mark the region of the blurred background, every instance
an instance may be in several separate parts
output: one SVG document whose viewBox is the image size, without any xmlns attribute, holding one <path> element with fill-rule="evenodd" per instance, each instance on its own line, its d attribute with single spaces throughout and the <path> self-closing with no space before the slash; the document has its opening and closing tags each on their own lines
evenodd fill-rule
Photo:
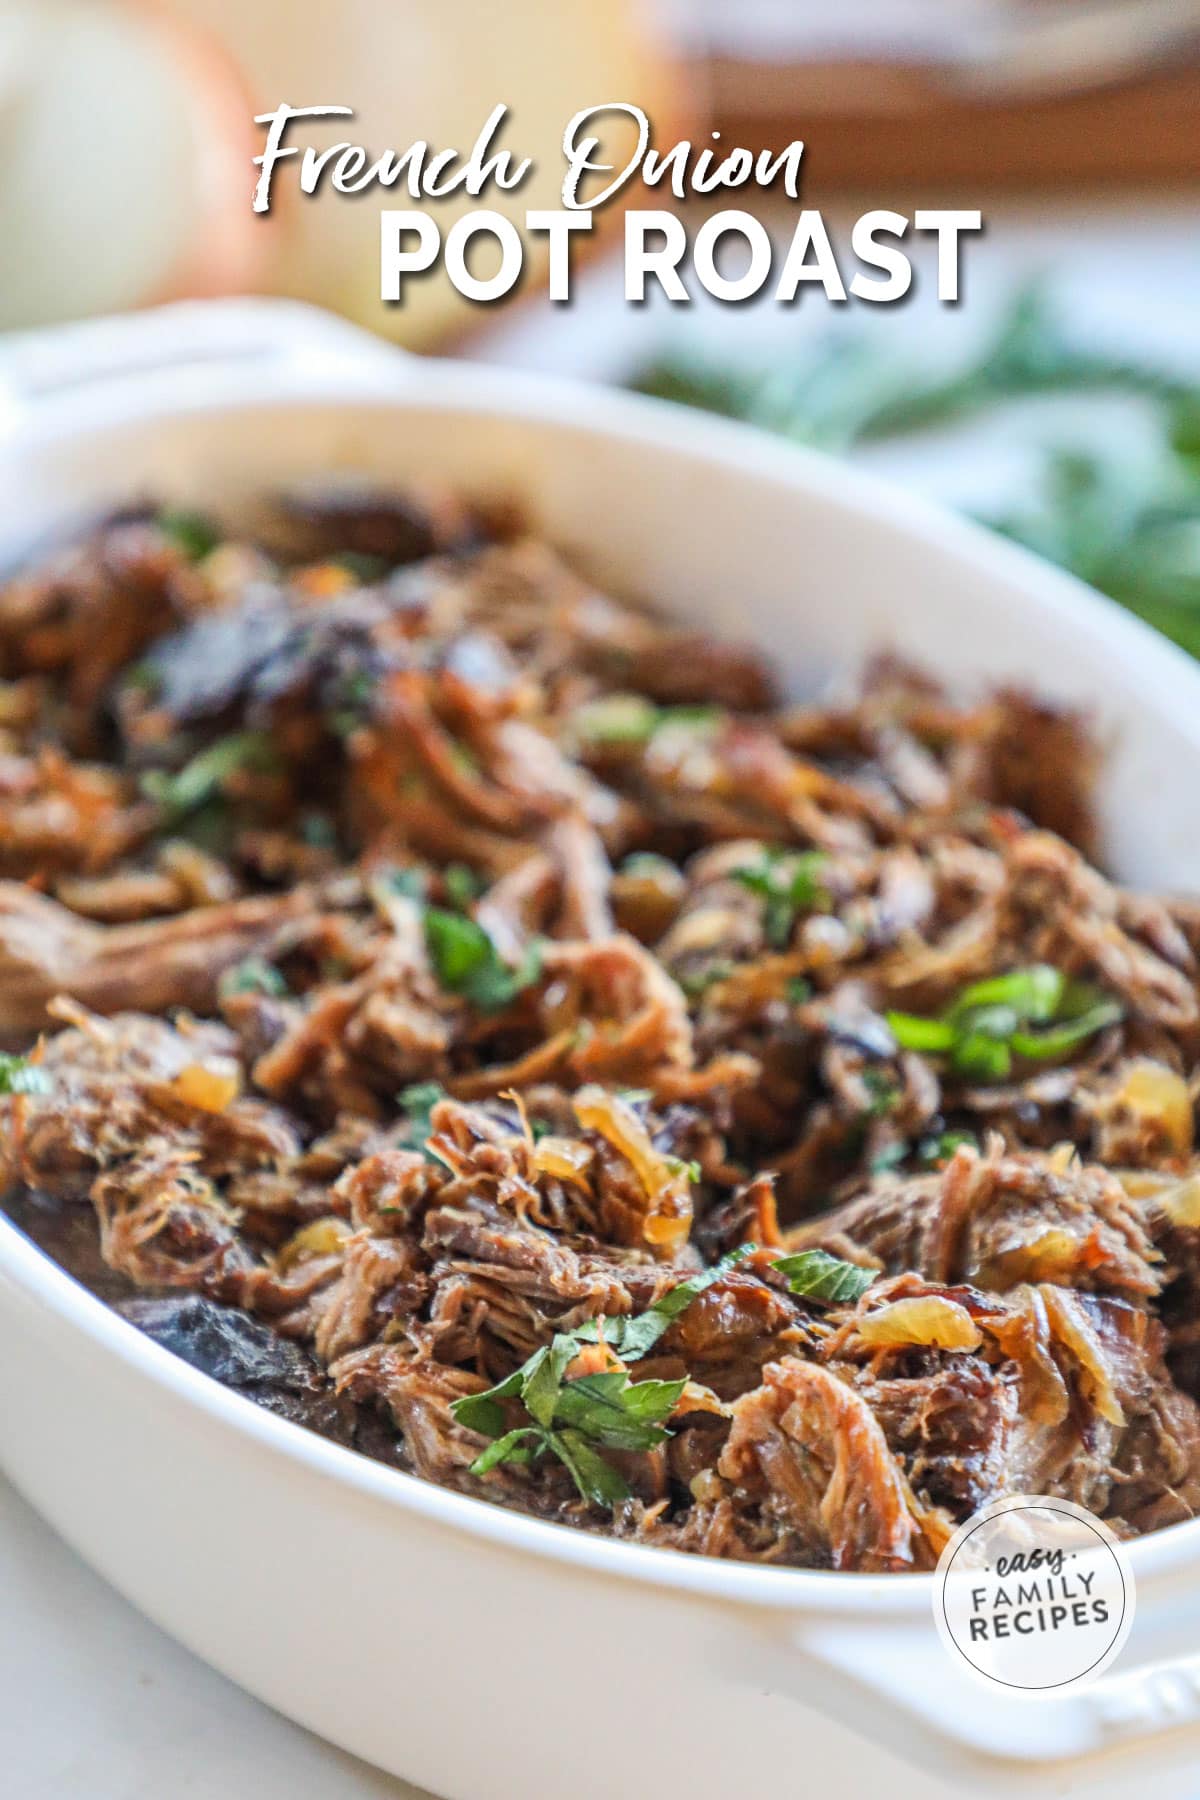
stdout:
<svg viewBox="0 0 1200 1800">
<path fill-rule="evenodd" d="M 409 346 L 635 385 L 852 456 L 1034 544 L 1200 652 L 1200 0 L 839 0 L 507 0 L 340 0 L 0 0 L 0 331 L 199 295 L 280 292 L 333 308 Z M 438 275 L 415 286 L 402 310 L 378 300 L 378 194 L 300 200 L 285 191 L 269 218 L 250 213 L 251 160 L 262 138 L 251 117 L 284 101 L 353 104 L 357 119 L 311 137 L 401 147 L 418 137 L 466 148 L 497 100 L 512 111 L 504 142 L 537 158 L 539 174 L 508 201 L 515 212 L 557 203 L 562 125 L 578 108 L 624 98 L 646 108 L 659 146 L 712 132 L 755 149 L 805 139 L 804 204 L 823 208 L 837 244 L 866 207 L 981 206 L 987 231 L 966 241 L 963 303 L 939 307 L 929 279 L 932 244 L 915 249 L 916 289 L 903 305 L 832 307 L 810 290 L 797 305 L 697 303 L 628 305 L 622 299 L 619 216 L 606 210 L 568 306 L 551 306 L 536 267 L 510 303 L 473 308 Z M 755 194 L 750 204 L 781 237 L 790 234 L 794 206 Z"/>
</svg>

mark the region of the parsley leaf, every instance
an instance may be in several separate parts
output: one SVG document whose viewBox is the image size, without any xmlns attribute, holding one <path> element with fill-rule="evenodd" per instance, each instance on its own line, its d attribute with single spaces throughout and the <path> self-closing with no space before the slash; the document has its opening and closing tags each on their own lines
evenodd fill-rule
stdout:
<svg viewBox="0 0 1200 1800">
<path fill-rule="evenodd" d="M 983 523 L 1071 570 L 1200 658 L 1200 571 L 1196 551 L 1200 514 L 1200 384 L 1170 366 L 1098 347 L 1072 331 L 1067 310 L 1040 282 L 1019 288 L 991 334 L 971 357 L 948 369 L 888 354 L 866 334 L 815 341 L 783 364 L 776 357 L 750 368 L 693 356 L 665 358 L 641 373 L 633 385 L 652 393 L 754 423 L 792 439 L 844 452 L 870 440 L 972 420 L 1020 396 L 1106 393 L 1136 396 L 1161 442 L 1149 456 L 1129 453 L 1117 433 L 1095 450 L 1098 433 L 1074 429 L 1063 447 L 1044 450 L 1041 481 L 1029 499 L 1003 515 L 983 515 Z"/>
<path fill-rule="evenodd" d="M 201 561 L 214 550 L 220 541 L 220 533 L 211 519 L 197 511 L 182 509 L 167 509 L 159 513 L 156 521 L 159 528 L 191 562 Z"/>
<path fill-rule="evenodd" d="M 1090 984 L 1070 981 L 1054 967 L 1042 963 L 970 984 L 936 1019 L 893 1010 L 885 1016 L 894 1038 L 902 1049 L 947 1057 L 954 1072 L 970 1079 L 1001 1082 L 1011 1075 L 1014 1056 L 1029 1061 L 1050 1061 L 1065 1055 L 1099 1031 L 1120 1020 L 1124 1013 L 1119 1001 L 1107 998 Z"/>
<path fill-rule="evenodd" d="M 719 1280 L 754 1250 L 755 1245 L 747 1244 L 738 1247 L 708 1269 L 669 1290 L 640 1315 L 606 1318 L 603 1323 L 603 1339 L 623 1360 L 630 1361 L 644 1357 L 666 1332 L 672 1322 L 702 1293 Z M 599 1321 L 591 1320 L 580 1327 L 574 1335 L 582 1342 L 597 1342 L 600 1335 Z"/>
<path fill-rule="evenodd" d="M 837 1304 L 854 1303 L 877 1278 L 878 1271 L 866 1269 L 820 1250 L 814 1249 L 774 1261 L 771 1266 L 787 1278 L 791 1292 L 798 1296 Z"/>
<path fill-rule="evenodd" d="M 576 736 L 584 742 L 594 745 L 645 745 L 662 729 L 674 726 L 706 733 L 715 730 L 724 716 L 719 707 L 702 705 L 658 706 L 641 695 L 616 693 L 603 696 L 580 707 L 573 716 L 572 725 Z"/>
<path fill-rule="evenodd" d="M 423 1151 L 428 1161 L 436 1161 L 426 1146 L 432 1133 L 431 1113 L 434 1107 L 446 1097 L 444 1088 L 436 1080 L 408 1085 L 400 1092 L 399 1101 L 408 1118 L 407 1147 Z"/>
<path fill-rule="evenodd" d="M 541 968 L 541 951 L 537 942 L 529 944 L 517 967 L 509 967 L 500 956 L 487 932 L 475 920 L 440 908 L 429 907 L 424 916 L 426 946 L 440 985 L 486 1012 L 502 1010 L 538 978 Z"/>
<path fill-rule="evenodd" d="M 948 1131 L 920 1140 L 917 1151 L 918 1159 L 923 1165 L 935 1167 L 951 1158 L 957 1149 L 965 1144 L 978 1151 L 979 1143 L 976 1134 L 968 1130 Z"/>
<path fill-rule="evenodd" d="M 569 1471 L 581 1496 L 600 1505 L 613 1505 L 630 1497 L 624 1478 L 598 1453 L 602 1450 L 646 1451 L 671 1435 L 666 1423 L 686 1388 L 686 1380 L 632 1382 L 624 1367 L 564 1380 L 582 1344 L 599 1342 L 602 1322 L 594 1320 L 569 1333 L 559 1333 L 504 1380 L 484 1392 L 459 1398 L 450 1407 L 456 1422 L 493 1440 L 470 1467 L 479 1476 L 506 1462 L 527 1463 L 543 1454 L 555 1455 Z M 642 1315 L 603 1320 L 603 1341 L 627 1362 L 642 1358 L 691 1302 L 755 1247 L 746 1244 L 709 1269 L 672 1289 Z M 520 1400 L 529 1421 L 511 1428 L 502 1402 Z"/>
<path fill-rule="evenodd" d="M 230 775 L 243 768 L 270 769 L 276 766 L 276 759 L 270 739 L 264 732 L 245 731 L 222 738 L 195 756 L 177 772 L 149 770 L 141 778 L 142 793 L 161 807 L 172 824 L 196 811 L 220 794 L 224 782 Z"/>
<path fill-rule="evenodd" d="M 785 949 L 790 941 L 795 921 L 800 913 L 829 908 L 829 896 L 818 879 L 827 859 L 821 852 L 788 853 L 768 848 L 759 863 L 732 870 L 731 878 L 764 899 L 764 926 L 768 943 L 775 949 Z"/>
<path fill-rule="evenodd" d="M 257 993 L 272 997 L 283 997 L 289 992 L 286 980 L 274 965 L 261 956 L 251 955 L 224 971 L 219 980 L 218 989 L 221 998 L 242 993 Z"/>
<path fill-rule="evenodd" d="M 49 1093 L 52 1085 L 49 1074 L 27 1057 L 0 1052 L 0 1096 Z"/>
</svg>

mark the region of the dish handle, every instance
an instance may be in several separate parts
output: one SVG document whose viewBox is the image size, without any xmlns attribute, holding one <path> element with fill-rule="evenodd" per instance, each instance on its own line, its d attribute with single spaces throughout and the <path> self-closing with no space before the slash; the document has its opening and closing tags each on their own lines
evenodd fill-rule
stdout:
<svg viewBox="0 0 1200 1800">
<path fill-rule="evenodd" d="M 409 354 L 320 308 L 289 300 L 252 297 L 175 303 L 151 309 L 14 334 L 0 347 L 0 429 L 16 423 L 31 407 L 94 384 L 207 366 L 268 365 L 289 373 L 367 377 L 376 383 L 389 376 L 393 379 L 414 361 Z"/>
<path fill-rule="evenodd" d="M 1066 1694 L 1012 1697 L 954 1664 L 932 1624 L 878 1615 L 870 1622 L 827 1615 L 792 1625 L 791 1641 L 801 1654 L 803 1685 L 792 1689 L 799 1697 L 841 1717 L 851 1728 L 893 1744 L 902 1739 L 914 1760 L 944 1765 L 947 1749 L 958 1752 L 965 1773 L 982 1758 L 1029 1764 L 1084 1757 L 1200 1723 L 1200 1661 L 1186 1607 L 1172 1621 L 1184 1630 L 1134 1636 L 1111 1669 L 1091 1685 Z"/>
</svg>

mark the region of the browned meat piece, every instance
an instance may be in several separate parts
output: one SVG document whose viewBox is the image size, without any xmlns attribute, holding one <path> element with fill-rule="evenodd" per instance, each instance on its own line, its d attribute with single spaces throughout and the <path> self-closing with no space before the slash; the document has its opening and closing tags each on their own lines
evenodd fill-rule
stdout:
<svg viewBox="0 0 1200 1800">
<path fill-rule="evenodd" d="M 482 1389 L 486 1384 L 468 1372 L 418 1357 L 400 1346 L 378 1344 L 343 1357 L 331 1370 L 339 1392 L 358 1402 L 377 1401 L 387 1409 L 403 1437 L 404 1463 L 423 1478 L 446 1485 L 480 1488 L 467 1473 L 484 1445 L 477 1434 L 457 1424 L 449 1408 L 454 1400 Z M 529 1481 L 509 1464 L 490 1476 L 487 1490 L 493 1499 L 528 1494 Z"/>
<path fill-rule="evenodd" d="M 71 762 L 56 750 L 44 748 L 34 757 L 0 756 L 0 874 L 23 879 L 43 878 L 67 870 L 98 871 L 140 846 L 155 823 L 155 809 L 137 799 L 128 780 L 101 766 Z"/>
<path fill-rule="evenodd" d="M 198 602 L 201 591 L 179 548 L 150 521 L 119 518 L 74 547 L 58 552 L 44 569 L 14 578 L 0 588 L 0 673 L 5 675 L 46 674 L 62 680 L 67 732 L 73 749 L 88 749 L 95 736 L 100 710 L 116 674 L 172 622 L 177 613 Z"/>
<path fill-rule="evenodd" d="M 655 1359 L 655 1373 L 685 1373 L 729 1401 L 759 1385 L 765 1363 L 812 1346 L 812 1331 L 798 1305 L 748 1271 L 735 1268 L 694 1302 L 661 1340 Z"/>
<path fill-rule="evenodd" d="M 1163 1283 L 1158 1260 L 1139 1209 L 1109 1171 L 1062 1155 L 1055 1158 L 1007 1155 L 993 1147 L 983 1156 L 961 1145 L 940 1174 L 879 1182 L 872 1190 L 834 1212 L 796 1227 L 786 1235 L 789 1249 L 853 1245 L 871 1254 L 891 1273 L 914 1269 L 934 1282 L 969 1281 L 982 1288 L 1003 1291 L 1025 1282 L 1046 1281 L 1137 1296 L 1155 1296 Z"/>
<path fill-rule="evenodd" d="M 1098 751 L 1084 716 L 1077 712 L 1055 708 L 1010 687 L 999 691 L 993 703 L 982 710 L 979 734 L 956 773 L 964 789 L 992 804 L 1010 807 L 1089 854 L 1095 850 L 1093 794 L 1099 767 Z"/>
<path fill-rule="evenodd" d="M 227 1281 L 249 1262 L 236 1231 L 236 1220 L 224 1205 L 211 1181 L 197 1171 L 188 1152 L 168 1147 L 157 1148 L 151 1140 L 137 1160 L 98 1177 L 91 1191 L 100 1227 L 102 1253 L 107 1264 L 139 1286 L 207 1288 L 216 1295 L 227 1291 Z"/>
<path fill-rule="evenodd" d="M 995 1368 L 980 1358 L 951 1354 L 938 1359 L 938 1366 L 926 1373 L 874 1376 L 865 1371 L 856 1387 L 880 1425 L 889 1446 L 902 1464 L 913 1489 L 958 1518 L 964 1518 L 1007 1490 L 1015 1417 L 1020 1404 L 1020 1386 L 1006 1367 Z"/>
<path fill-rule="evenodd" d="M 878 1422 L 856 1391 L 830 1370 L 790 1357 L 764 1368 L 764 1383 L 734 1403 L 732 1429 L 717 1466 L 720 1477 L 732 1485 L 736 1500 L 763 1509 L 801 1539 L 813 1560 L 843 1570 L 874 1572 L 931 1566 L 933 1549 L 914 1515 L 912 1499 Z"/>
<path fill-rule="evenodd" d="M 338 1396 L 322 1370 L 304 1351 L 259 1321 L 234 1308 L 222 1307 L 195 1294 L 156 1298 L 138 1297 L 121 1302 L 116 1310 L 151 1339 L 205 1373 L 272 1412 L 350 1447 L 361 1447 L 358 1411 L 347 1395 Z"/>
<path fill-rule="evenodd" d="M 471 522 L 465 511 L 450 499 L 440 498 L 422 506 L 408 496 L 349 479 L 291 490 L 276 502 L 289 531 L 292 551 L 314 558 L 345 552 L 376 559 L 392 567 L 418 562 L 440 549 L 469 541 Z"/>
<path fill-rule="evenodd" d="M 1014 840 L 1009 857 L 1010 888 L 1006 904 L 1034 930 L 1031 959 L 1095 973 L 1142 1018 L 1171 1032 L 1194 1033 L 1200 1018 L 1196 963 L 1184 936 L 1173 923 L 1165 906 L 1117 890 L 1065 843 L 1047 833 L 1023 833 Z"/>
<path fill-rule="evenodd" d="M 14 883 L 0 882 L 0 1041 L 18 1041 L 47 1025 L 51 1000 L 62 994 L 103 1015 L 133 1008 L 154 1014 L 178 1006 L 211 1013 L 215 1008 L 221 973 L 253 954 L 269 955 L 284 929 L 315 911 L 312 897 L 302 888 L 281 896 L 255 896 L 136 925 L 104 927 L 80 919 L 55 902 Z"/>
<path fill-rule="evenodd" d="M 1104 1516 L 1123 1517 L 1125 1508 L 1175 1505 L 1187 1517 L 1196 1500 L 1199 1410 L 1173 1383 L 1164 1363 L 1166 1331 L 1144 1307 L 1118 1298 L 1043 1284 L 994 1299 L 970 1288 L 933 1286 L 909 1274 L 871 1288 L 822 1348 L 875 1412 L 913 1487 L 960 1516 L 1002 1494 L 1022 1491 L 1061 1494 Z"/>
<path fill-rule="evenodd" d="M 432 1287 L 426 1272 L 426 1261 L 409 1239 L 359 1236 L 350 1239 L 335 1283 L 325 1294 L 312 1336 L 317 1354 L 326 1365 L 376 1339 L 393 1319 L 410 1317 L 421 1309 Z"/>
</svg>

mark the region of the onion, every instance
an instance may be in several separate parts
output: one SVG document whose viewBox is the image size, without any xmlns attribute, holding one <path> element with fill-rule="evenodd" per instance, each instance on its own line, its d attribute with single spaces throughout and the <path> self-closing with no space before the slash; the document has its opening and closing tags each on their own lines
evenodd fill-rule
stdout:
<svg viewBox="0 0 1200 1800">
<path fill-rule="evenodd" d="M 1097 1333 L 1074 1295 L 1056 1286 L 1042 1285 L 1040 1290 L 1053 1335 L 1064 1345 L 1079 1365 L 1099 1415 L 1114 1426 L 1123 1426 L 1127 1421 L 1112 1382 L 1109 1366 Z"/>
<path fill-rule="evenodd" d="M 590 1147 L 575 1139 L 556 1136 L 546 1136 L 534 1144 L 533 1155 L 536 1170 L 540 1173 L 557 1179 L 586 1185 L 588 1171 L 594 1159 L 594 1153 Z"/>
<path fill-rule="evenodd" d="M 1163 1064 L 1148 1058 L 1139 1058 L 1127 1066 L 1111 1096 L 1113 1103 L 1129 1111 L 1140 1122 L 1157 1131 L 1176 1154 L 1186 1157 L 1192 1151 L 1194 1136 L 1194 1119 L 1192 1102 L 1186 1081 L 1180 1074 Z"/>
<path fill-rule="evenodd" d="M 331 1216 L 314 1221 L 298 1230 L 281 1248 L 276 1255 L 276 1266 L 282 1272 L 286 1272 L 302 1261 L 338 1254 L 345 1239 L 351 1232 L 351 1227 L 342 1219 Z"/>
<path fill-rule="evenodd" d="M 1159 1206 L 1166 1219 L 1174 1226 L 1190 1230 L 1200 1226 L 1200 1176 L 1193 1175 L 1173 1186 L 1159 1196 Z"/>
<path fill-rule="evenodd" d="M 575 1094 L 573 1106 L 582 1127 L 596 1131 L 630 1163 L 650 1203 L 643 1225 L 645 1241 L 673 1253 L 687 1241 L 690 1231 L 692 1208 L 688 1173 L 678 1163 L 656 1150 L 642 1121 L 632 1107 L 597 1084 L 588 1084 Z"/>
<path fill-rule="evenodd" d="M 236 1064 L 223 1060 L 220 1065 L 193 1063 L 182 1068 L 169 1084 L 174 1094 L 187 1105 L 209 1113 L 218 1114 L 224 1111 L 238 1095 L 240 1082 Z"/>
<path fill-rule="evenodd" d="M 1070 1274 L 1079 1264 L 1082 1248 L 1079 1238 L 1061 1227 L 1051 1227 L 1025 1242 L 1014 1244 L 1000 1250 L 969 1271 L 969 1279 L 984 1287 L 1003 1290 L 1026 1282 L 1051 1281 Z"/>
<path fill-rule="evenodd" d="M 854 1323 L 858 1336 L 869 1345 L 880 1347 L 897 1347 L 921 1345 L 947 1349 L 975 1350 L 982 1343 L 981 1333 L 965 1307 L 941 1295 L 905 1297 L 883 1305 L 865 1314 Z"/>
</svg>

